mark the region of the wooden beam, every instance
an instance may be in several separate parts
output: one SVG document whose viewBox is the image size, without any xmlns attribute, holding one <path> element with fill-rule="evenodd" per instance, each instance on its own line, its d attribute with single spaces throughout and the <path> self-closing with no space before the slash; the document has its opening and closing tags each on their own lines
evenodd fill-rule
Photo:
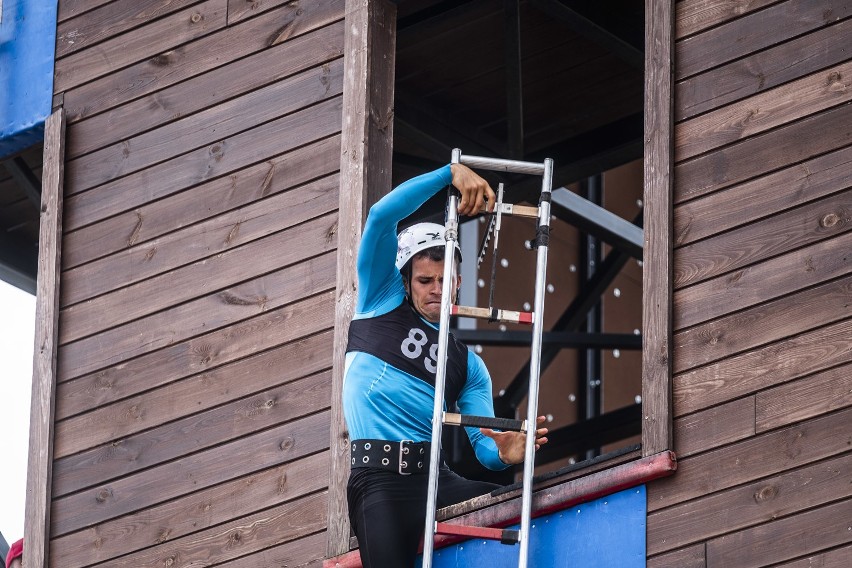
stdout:
<svg viewBox="0 0 852 568">
<path fill-rule="evenodd" d="M 42 184 L 34 349 L 25 524 L 25 546 L 23 561 L 26 566 L 43 567 L 48 565 L 52 470 L 54 405 L 59 306 L 59 285 L 62 225 L 65 125 L 64 109 L 59 109 L 49 116 L 45 123 L 43 177 Z"/>
<path fill-rule="evenodd" d="M 672 448 L 672 293 L 673 279 L 672 256 L 672 201 L 673 137 L 672 133 L 673 1 L 645 0 L 646 32 L 645 64 L 644 205 L 643 308 L 643 331 L 642 394 L 643 408 L 642 447 L 643 455 L 649 456 Z"/>
<path fill-rule="evenodd" d="M 393 134 L 393 97 L 395 62 L 396 6 L 387 0 L 346 0 L 345 25 L 343 115 L 339 209 L 337 276 L 337 291 L 333 356 L 331 422 L 331 464 L 328 507 L 327 556 L 337 556 L 349 550 L 350 528 L 347 512 L 346 488 L 349 471 L 348 455 L 349 439 L 342 411 L 342 385 L 349 323 L 353 315 L 357 294 L 356 258 L 364 220 L 369 207 L 382 195 L 390 190 Z"/>
</svg>

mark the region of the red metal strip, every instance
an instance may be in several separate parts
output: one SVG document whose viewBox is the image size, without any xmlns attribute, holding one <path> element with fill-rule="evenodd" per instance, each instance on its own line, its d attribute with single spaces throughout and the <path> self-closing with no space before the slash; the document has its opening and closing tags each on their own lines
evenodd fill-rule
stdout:
<svg viewBox="0 0 852 568">
<path fill-rule="evenodd" d="M 665 451 L 626 463 L 535 492 L 533 498 L 533 517 L 541 516 L 643 484 L 673 474 L 677 468 L 675 452 Z M 470 526 L 486 526 L 502 528 L 517 523 L 519 519 L 519 496 L 515 498 L 453 519 L 453 523 Z M 323 561 L 323 568 L 362 568 L 358 549 L 343 555 Z M 435 548 L 444 547 L 466 539 L 455 535 L 437 535 L 435 539 Z"/>
</svg>

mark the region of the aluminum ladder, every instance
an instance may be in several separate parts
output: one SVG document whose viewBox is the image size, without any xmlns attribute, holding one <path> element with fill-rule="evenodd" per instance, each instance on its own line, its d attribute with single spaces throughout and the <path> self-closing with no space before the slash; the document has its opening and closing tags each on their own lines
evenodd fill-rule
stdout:
<svg viewBox="0 0 852 568">
<path fill-rule="evenodd" d="M 542 176 L 542 189 L 538 207 L 503 204 L 502 199 L 502 183 L 494 209 L 491 226 L 495 229 L 495 249 L 501 215 L 513 215 L 538 218 L 535 246 L 537 251 L 534 304 L 532 313 L 495 309 L 491 304 L 487 308 L 452 306 L 451 282 L 453 270 L 454 248 L 458 239 L 458 197 L 453 190 L 448 198 L 445 228 L 445 250 L 434 405 L 433 410 L 427 504 L 423 550 L 423 568 L 432 568 L 435 534 L 449 534 L 471 537 L 496 539 L 508 544 L 520 543 L 518 568 L 526 568 L 528 564 L 529 536 L 531 522 L 532 492 L 543 325 L 543 314 L 550 221 L 553 163 L 550 158 L 539 163 L 463 155 L 458 148 L 452 151 L 452 163 L 459 163 L 477 169 Z M 492 428 L 526 432 L 525 458 L 523 471 L 521 524 L 518 531 L 485 527 L 472 527 L 436 522 L 436 505 L 442 429 L 443 424 Z M 527 417 L 524 421 L 499 418 L 468 416 L 443 412 L 446 375 L 450 315 L 456 315 L 532 325 L 532 342 Z M 481 262 L 490 232 L 490 228 L 479 257 Z M 493 277 L 492 273 L 492 301 L 493 297 Z"/>
</svg>

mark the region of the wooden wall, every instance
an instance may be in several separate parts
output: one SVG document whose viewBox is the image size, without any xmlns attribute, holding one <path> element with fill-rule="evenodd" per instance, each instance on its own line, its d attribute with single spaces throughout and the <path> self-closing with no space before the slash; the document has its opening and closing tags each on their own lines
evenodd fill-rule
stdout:
<svg viewBox="0 0 852 568">
<path fill-rule="evenodd" d="M 648 565 L 654 567 L 847 567 L 852 554 L 852 323 L 852 122 L 852 4 L 847 0 L 804 0 L 732 2 L 725 0 L 684 0 L 676 5 L 674 172 L 674 445 L 680 461 L 676 475 L 648 486 Z"/>
<path fill-rule="evenodd" d="M 344 0 L 223 0 L 60 0 L 54 101 L 67 111 L 64 220 L 50 545 L 50 566 L 301 566 L 325 556 L 329 467 L 329 433 L 343 74 Z"/>
</svg>

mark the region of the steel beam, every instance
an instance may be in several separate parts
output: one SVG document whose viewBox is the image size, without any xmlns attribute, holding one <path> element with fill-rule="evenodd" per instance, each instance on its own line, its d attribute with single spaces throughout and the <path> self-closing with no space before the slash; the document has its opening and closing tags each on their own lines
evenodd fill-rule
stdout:
<svg viewBox="0 0 852 568">
<path fill-rule="evenodd" d="M 629 259 L 629 255 L 618 249 L 612 249 L 609 253 L 592 279 L 585 286 L 559 319 L 553 327 L 552 331 L 576 331 L 585 319 L 592 306 L 599 301 L 601 295 L 611 283 Z M 512 415 L 520 402 L 526 395 L 526 382 L 529 377 L 529 359 L 501 395 L 495 399 L 495 412 L 502 416 Z M 541 355 L 541 367 L 542 373 L 558 355 L 559 349 L 551 345 L 543 349 Z"/>
<path fill-rule="evenodd" d="M 632 257 L 641 260 L 643 253 L 643 230 L 600 206 L 572 192 L 564 187 L 553 190 L 553 213 L 558 217 L 575 226 L 582 231 L 626 252 Z"/>
<path fill-rule="evenodd" d="M 544 12 L 563 21 L 571 30 L 606 49 L 633 68 L 640 70 L 644 69 L 644 52 L 608 29 L 572 8 L 556 0 L 532 0 L 532 5 Z"/>
<path fill-rule="evenodd" d="M 20 155 L 2 162 L 12 177 L 23 191 L 38 211 L 41 205 L 41 183 Z"/>
<path fill-rule="evenodd" d="M 641 350 L 642 344 L 641 335 L 630 334 L 591 333 L 561 331 L 543 332 L 543 345 L 559 348 L 588 348 L 634 350 Z M 502 331 L 496 330 L 460 329 L 453 331 L 454 336 L 461 341 L 468 345 L 497 346 L 529 346 L 531 342 L 531 333 L 527 331 L 513 330 Z"/>
</svg>

